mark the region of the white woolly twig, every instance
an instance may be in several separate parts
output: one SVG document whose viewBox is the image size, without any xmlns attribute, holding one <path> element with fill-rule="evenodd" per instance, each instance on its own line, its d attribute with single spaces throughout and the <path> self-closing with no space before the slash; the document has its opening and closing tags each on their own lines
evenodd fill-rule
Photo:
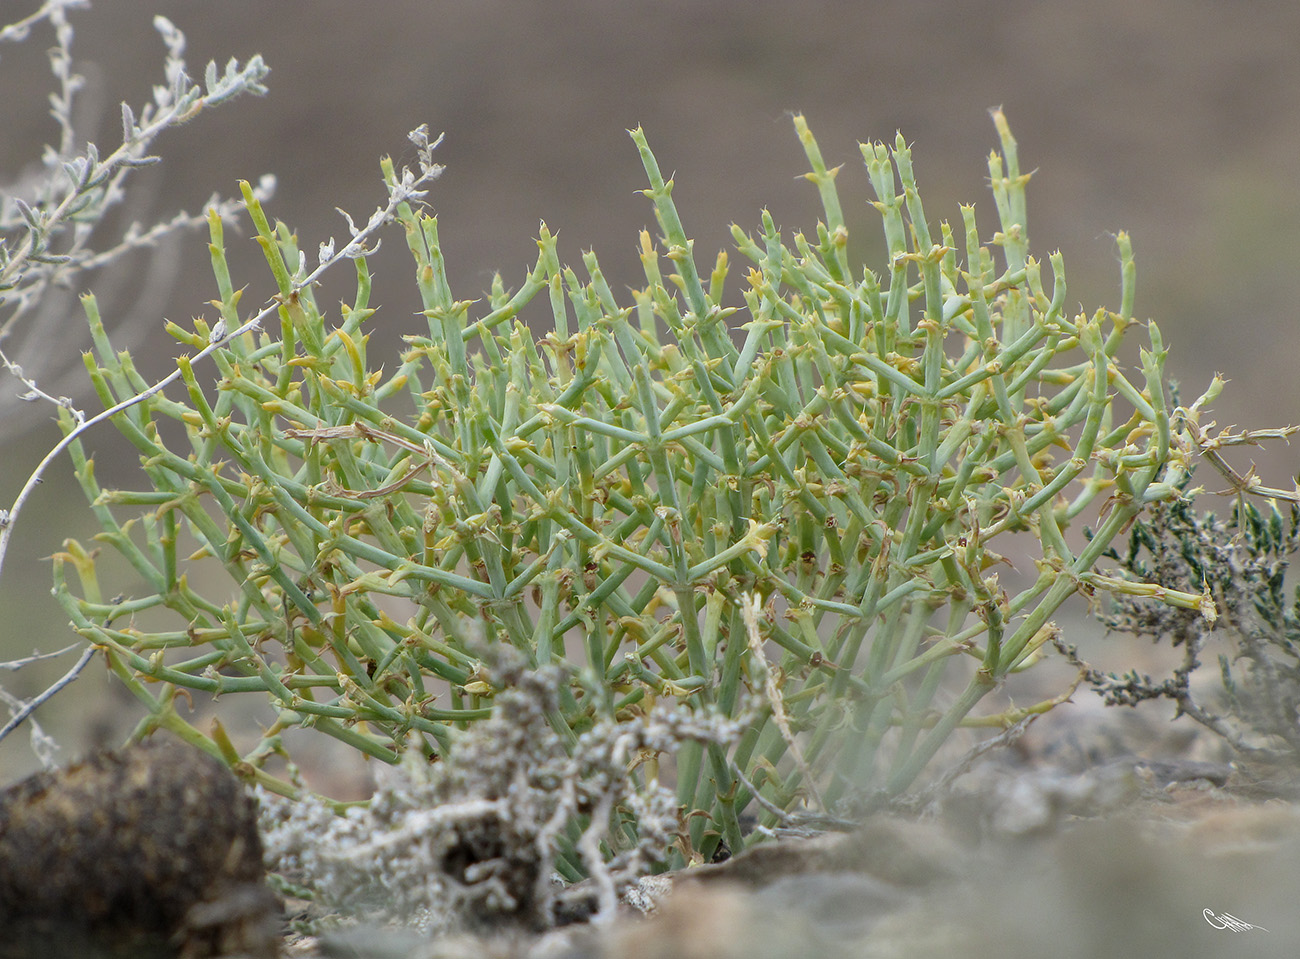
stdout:
<svg viewBox="0 0 1300 959">
<path fill-rule="evenodd" d="M 809 794 L 815 802 L 818 809 L 824 811 L 825 806 L 812 771 L 803 755 L 791 728 L 785 709 L 782 691 L 769 664 L 763 649 L 763 642 L 759 631 L 758 618 L 762 605 L 760 598 L 752 593 L 742 599 L 741 610 L 746 629 L 749 646 L 764 680 L 765 696 L 772 710 L 773 718 L 803 779 Z"/>
</svg>

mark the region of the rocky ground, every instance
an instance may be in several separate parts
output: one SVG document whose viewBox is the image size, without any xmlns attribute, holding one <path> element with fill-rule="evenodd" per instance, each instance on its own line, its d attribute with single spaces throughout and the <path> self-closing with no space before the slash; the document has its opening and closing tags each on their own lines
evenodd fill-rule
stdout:
<svg viewBox="0 0 1300 959">
<path fill-rule="evenodd" d="M 1149 788 L 1106 818 L 1085 819 L 1021 841 L 967 847 L 939 824 L 895 819 L 877 823 L 859 835 L 792 842 L 757 858 L 699 877 L 677 876 L 651 884 L 657 901 L 649 917 L 629 915 L 604 928 L 570 926 L 543 935 L 453 936 L 431 941 L 406 930 L 357 929 L 289 941 L 287 955 L 427 959 L 457 956 L 546 957 L 667 957 L 715 959 L 801 956 L 991 956 L 1007 957 L 1127 955 L 1160 956 L 1282 955 L 1300 938 L 1290 898 L 1296 879 L 1300 811 L 1293 802 L 1251 800 L 1203 782 Z"/>
<path fill-rule="evenodd" d="M 497 925 L 433 936 L 416 928 L 336 921 L 306 936 L 311 904 L 289 900 L 286 920 L 248 867 L 258 842 L 250 807 L 222 766 L 182 746 L 155 744 L 29 780 L 0 793 L 0 863 L 11 882 L 0 891 L 0 956 L 169 956 L 191 959 L 217 955 L 414 959 L 514 957 L 521 959 L 647 959 L 912 956 L 1029 957 L 1290 955 L 1300 936 L 1293 891 L 1300 885 L 1300 780 L 1292 771 L 1234 762 L 1213 738 L 1137 710 L 1105 710 L 1081 696 L 964 768 L 954 770 L 908 808 L 875 815 L 856 825 L 803 822 L 729 860 L 645 879 L 612 916 L 538 932 Z M 68 916 L 100 916 L 77 940 L 65 933 Z M 179 923 L 180 934 L 169 942 L 162 931 Z M 21 942 L 13 934 L 22 922 L 31 935 Z M 97 954 L 87 942 L 109 944 Z"/>
<path fill-rule="evenodd" d="M 425 959 L 465 957 L 748 959 L 795 956 L 861 957 L 910 956 L 1030 957 L 1286 955 L 1300 939 L 1300 920 L 1291 901 L 1300 876 L 1300 788 L 1291 772 L 1230 762 L 1213 739 L 1133 711 L 1094 709 L 1083 703 L 1075 713 L 1050 717 L 1009 747 L 989 755 L 911 812 L 876 816 L 854 831 L 783 837 L 722 863 L 646 880 L 611 924 L 567 926 L 544 934 L 460 935 L 431 940 L 413 931 L 359 927 L 287 942 L 291 956 Z"/>
</svg>

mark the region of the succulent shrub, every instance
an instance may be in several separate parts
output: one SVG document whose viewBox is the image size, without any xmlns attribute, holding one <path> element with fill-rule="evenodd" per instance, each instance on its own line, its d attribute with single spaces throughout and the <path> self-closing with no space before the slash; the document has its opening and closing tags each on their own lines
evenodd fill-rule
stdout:
<svg viewBox="0 0 1300 959">
<path fill-rule="evenodd" d="M 1054 632 L 1052 613 L 1078 589 L 1131 587 L 1096 575 L 1096 561 L 1144 508 L 1173 494 L 1186 459 L 1170 432 L 1159 329 L 1133 318 L 1133 255 L 1123 234 L 1120 308 L 1069 316 L 1062 258 L 1029 256 L 1023 174 L 1003 116 L 994 114 L 1002 149 L 988 161 L 1000 229 L 983 244 L 970 206 L 956 227 L 926 219 L 905 140 L 861 145 L 889 255 L 879 273 L 855 265 L 835 181 L 802 117 L 794 119 L 824 211 L 815 231 L 785 236 L 765 212 L 755 233 L 732 229 L 745 270 L 736 283 L 730 254 L 702 267 L 642 130 L 634 130 L 660 235 L 639 237 L 645 285 L 620 298 L 588 253 L 580 271 L 560 265 L 554 236 L 542 225 L 537 262 L 513 291 L 498 276 L 482 301 L 456 299 L 445 275 L 437 220 L 413 200 L 392 207 L 410 248 L 427 326 L 410 333 L 399 356 L 370 357 L 371 275 L 357 254 L 355 297 L 334 320 L 318 305 L 296 238 L 246 189 L 246 205 L 277 286 L 278 329 L 242 321 L 215 217 L 211 245 L 220 319 L 167 328 L 183 346 L 210 351 L 220 375 L 213 383 L 181 356 L 181 393 L 154 392 L 112 417 L 139 452 L 147 489 L 102 489 L 81 446 L 72 444 L 78 474 L 104 529 L 98 540 L 130 561 L 134 582 L 102 585 L 95 552 L 72 541 L 55 562 L 56 590 L 77 628 L 149 710 L 141 728 L 165 727 L 229 759 L 245 775 L 289 796 L 298 788 L 264 768 L 286 728 L 309 727 L 389 764 L 410 748 L 439 757 L 457 730 L 488 718 L 498 691 L 491 650 L 509 646 L 532 667 L 563 666 L 565 678 L 548 719 L 566 749 L 599 722 L 639 723 L 668 700 L 710 718 L 747 721 L 735 743 L 685 741 L 672 759 L 691 855 L 744 844 L 738 818 L 756 799 L 768 818 L 805 802 L 831 806 L 851 793 L 885 799 L 905 793 L 958 725 L 1012 723 L 1029 710 L 971 713 L 1008 674 L 1033 662 Z M 173 703 L 187 692 L 265 699 L 271 718 L 259 741 L 241 755 L 218 728 L 211 738 L 182 719 Z M 114 352 L 87 297 L 96 346 L 86 365 L 105 405 L 131 399 L 146 387 L 126 354 Z M 1136 377 L 1117 358 L 1135 328 L 1147 338 Z M 1091 539 L 1073 544 L 1066 528 L 1089 510 L 1100 517 Z M 1027 579 L 1009 593 L 998 577 L 1007 552 Z M 1204 596 L 1169 590 L 1163 601 L 1201 611 Z M 655 780 L 659 756 L 647 754 L 628 775 Z M 225 590 L 199 575 L 211 565 L 227 574 Z"/>
</svg>

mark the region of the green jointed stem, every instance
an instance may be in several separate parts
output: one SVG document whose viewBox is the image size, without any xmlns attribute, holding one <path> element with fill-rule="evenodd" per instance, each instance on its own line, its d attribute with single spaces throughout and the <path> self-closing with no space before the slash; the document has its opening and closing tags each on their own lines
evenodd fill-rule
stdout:
<svg viewBox="0 0 1300 959">
<path fill-rule="evenodd" d="M 430 755 L 491 710 L 493 663 L 508 644 L 531 665 L 563 664 L 568 678 L 551 724 L 569 746 L 599 718 L 630 722 L 674 699 L 701 716 L 751 720 L 735 750 L 687 742 L 675 758 L 692 852 L 745 843 L 738 824 L 752 798 L 731 765 L 772 801 L 791 808 L 805 795 L 902 794 L 999 680 L 1031 659 L 1056 608 L 1082 584 L 1108 589 L 1095 564 L 1146 502 L 1169 495 L 1184 458 L 1164 393 L 1166 349 L 1157 327 L 1134 320 L 1132 246 L 1121 236 L 1121 309 L 1067 318 L 1064 261 L 1050 256 L 1050 290 L 1026 236 L 1025 183 L 1005 118 L 994 113 L 1002 149 L 989 161 L 999 232 L 981 243 L 974 207 L 962 207 L 960 229 L 927 222 L 907 141 L 861 146 L 889 257 L 876 273 L 853 263 L 836 178 L 802 116 L 794 119 L 826 220 L 807 234 L 783 235 L 766 212 L 756 236 L 732 229 L 747 275 L 721 254 L 706 278 L 644 132 L 631 130 L 662 237 L 639 240 L 645 284 L 621 302 L 591 253 L 582 257 L 587 281 L 560 263 L 556 237 L 541 225 L 537 261 L 514 292 L 497 276 L 481 302 L 453 296 L 436 219 L 406 202 L 398 206 L 426 322 L 394 362 L 371 359 L 372 277 L 358 257 L 355 298 L 330 320 L 298 281 L 298 242 L 245 191 L 248 210 L 278 291 L 279 331 L 252 331 L 215 352 L 216 383 L 181 357 L 183 392 L 153 395 L 113 420 L 139 452 L 151 489 L 102 491 L 79 445 L 73 462 L 111 548 L 134 573 L 118 601 L 101 582 L 123 574 L 102 555 L 70 542 L 56 562 L 56 588 L 79 633 L 97 644 L 158 725 L 174 726 L 218 755 L 226 751 L 174 715 L 177 691 L 265 695 L 271 738 L 287 725 L 307 726 L 388 762 L 415 736 Z M 92 299 L 84 300 L 95 350 L 87 366 L 106 405 L 142 387 L 128 355 L 113 352 Z M 240 294 L 228 272 L 221 220 L 212 218 L 210 252 L 223 322 L 237 325 Z M 778 686 L 769 690 L 755 662 L 739 604 L 754 593 L 765 603 L 759 624 Z M 997 578 L 1003 554 L 1038 562 L 1036 582 L 1009 596 Z M 1131 330 L 1148 330 L 1139 383 L 1128 380 L 1116 357 Z M 1105 501 L 1104 521 L 1087 542 L 1068 526 L 1071 518 Z M 230 596 L 190 572 L 192 554 L 226 570 Z M 208 345 L 209 323 L 169 331 L 192 350 Z M 273 753 L 269 738 L 248 756 Z"/>
</svg>

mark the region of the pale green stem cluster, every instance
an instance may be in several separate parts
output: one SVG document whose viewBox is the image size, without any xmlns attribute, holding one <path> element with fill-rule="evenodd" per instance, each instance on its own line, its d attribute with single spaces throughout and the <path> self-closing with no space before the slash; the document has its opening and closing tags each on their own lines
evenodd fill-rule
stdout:
<svg viewBox="0 0 1300 959">
<path fill-rule="evenodd" d="M 395 362 L 372 363 L 366 352 L 372 278 L 358 258 L 356 298 L 331 320 L 293 277 L 301 255 L 289 230 L 271 226 L 251 192 L 246 203 L 280 292 L 278 332 L 249 332 L 215 353 L 221 379 L 209 385 L 181 358 L 184 398 L 154 395 L 114 419 L 140 451 L 150 490 L 102 491 L 78 446 L 77 468 L 111 545 L 129 561 L 137 578 L 125 597 L 105 599 L 92 553 L 73 543 L 56 561 L 57 589 L 77 627 L 150 710 L 145 725 L 166 726 L 236 761 L 244 772 L 292 795 L 262 768 L 286 727 L 309 726 L 391 763 L 414 735 L 430 755 L 492 707 L 491 648 L 507 644 L 533 664 L 567 663 L 572 679 L 551 722 L 567 743 L 603 717 L 634 723 L 664 697 L 753 723 L 732 750 L 685 743 L 674 760 L 692 851 L 706 855 L 720 838 L 741 849 L 740 817 L 758 788 L 769 806 L 791 808 L 806 794 L 832 804 L 850 791 L 905 792 L 959 723 L 1013 722 L 1012 714 L 970 715 L 1004 676 L 1040 657 L 1054 611 L 1076 590 L 1134 588 L 1094 572 L 1106 547 L 1148 503 L 1172 495 L 1186 457 L 1170 434 L 1159 330 L 1133 320 L 1134 263 L 1127 236 L 1119 235 L 1123 282 L 1120 310 L 1068 317 L 1062 257 L 1030 257 L 1017 145 L 996 113 L 1002 147 L 989 164 L 1000 230 L 982 245 L 971 206 L 956 229 L 926 220 L 905 140 L 861 147 L 889 253 L 881 273 L 855 268 L 835 181 L 802 117 L 794 119 L 825 213 L 813 236 L 784 237 L 766 213 L 756 234 L 732 230 L 748 271 L 730 294 L 726 253 L 702 273 L 665 180 L 640 130 L 633 130 L 662 237 L 640 237 L 646 284 L 621 303 L 588 253 L 579 272 L 560 265 L 553 234 L 541 227 L 538 262 L 513 294 L 497 279 L 484 303 L 455 299 L 446 276 L 436 217 L 399 207 L 428 324 Z M 276 719 L 246 756 L 189 726 L 173 708 L 179 690 L 267 695 Z M 126 354 L 114 354 L 87 299 L 97 352 L 86 363 L 105 404 L 146 387 Z M 226 268 L 220 220 L 213 218 L 211 247 L 222 321 L 239 325 L 239 297 Z M 755 663 L 742 613 L 747 595 L 761 597 L 760 633 L 775 655 L 771 672 Z M 1030 556 L 1037 576 L 1013 596 L 1000 583 L 1000 550 Z M 1124 333 L 1137 325 L 1150 336 L 1135 380 L 1118 360 Z M 214 598 L 195 586 L 202 566 L 224 567 L 234 592 Z M 1067 536 L 1067 528 L 1091 506 L 1099 521 L 1090 538 Z M 208 344 L 208 326 L 170 331 L 193 348 Z M 767 680 L 778 683 L 786 735 L 773 720 Z M 82 584 L 75 596 L 63 575 L 71 562 Z M 1166 594 L 1166 602 L 1203 603 L 1201 596 Z M 530 301 L 550 310 L 524 320 Z M 653 760 L 631 774 L 656 775 Z"/>
</svg>

